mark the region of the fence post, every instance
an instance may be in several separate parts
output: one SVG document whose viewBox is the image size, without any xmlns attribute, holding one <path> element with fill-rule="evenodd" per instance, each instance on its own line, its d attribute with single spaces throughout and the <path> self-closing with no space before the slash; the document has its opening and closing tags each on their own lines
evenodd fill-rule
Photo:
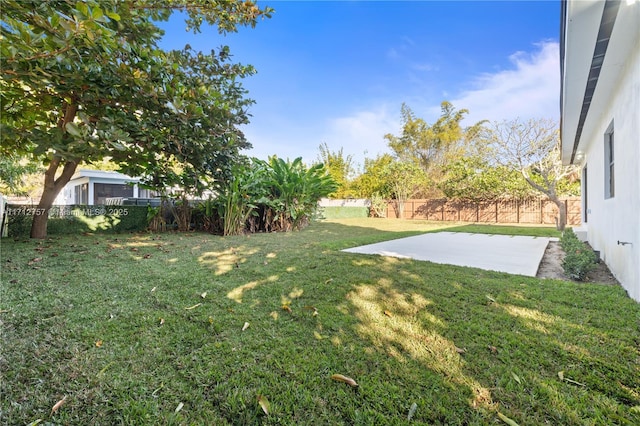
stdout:
<svg viewBox="0 0 640 426">
<path fill-rule="evenodd" d="M 498 201 L 497 199 L 495 202 L 495 222 L 498 223 L 499 218 Z"/>
<path fill-rule="evenodd" d="M 516 201 L 516 223 L 520 223 L 520 201 L 518 198 Z"/>
</svg>

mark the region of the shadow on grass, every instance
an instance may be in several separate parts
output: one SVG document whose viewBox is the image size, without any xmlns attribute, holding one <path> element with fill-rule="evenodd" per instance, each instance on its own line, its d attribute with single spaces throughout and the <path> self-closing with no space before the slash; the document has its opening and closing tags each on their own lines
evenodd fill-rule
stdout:
<svg viewBox="0 0 640 426">
<path fill-rule="evenodd" d="M 2 298 L 3 344 L 0 350 L 0 403 L 8 424 L 28 424 L 38 419 L 63 424 L 406 424 L 411 405 L 416 404 L 413 421 L 425 424 L 486 424 L 498 422 L 497 411 L 522 424 L 575 424 L 638 423 L 634 408 L 640 404 L 638 305 L 626 297 L 620 288 L 531 278 L 432 263 L 339 252 L 354 241 L 374 242 L 398 237 L 395 231 L 321 222 L 298 233 L 224 237 L 196 234 L 64 237 L 43 242 L 11 242 L 2 246 Z M 359 383 L 358 389 L 330 380 L 333 373 L 348 375 Z M 257 401 L 260 394 L 270 401 L 269 416 L 264 413 Z M 51 406 L 66 395 L 68 400 L 55 414 Z M 434 228 L 402 230 L 414 235 Z"/>
<path fill-rule="evenodd" d="M 628 357 L 616 367 L 602 367 L 620 359 L 611 357 L 606 347 L 620 347 L 619 337 L 613 329 L 586 326 L 584 313 L 587 306 L 575 302 L 576 293 L 589 292 L 595 288 L 463 268 L 373 256 L 346 255 L 335 251 L 345 247 L 418 234 L 425 231 L 383 231 L 333 224 L 306 231 L 317 235 L 316 242 L 306 246 L 321 249 L 321 254 L 307 257 L 305 267 L 314 269 L 329 265 L 329 285 L 322 288 L 347 300 L 336 303 L 343 318 L 336 324 L 322 326 L 339 331 L 332 341 L 337 350 L 354 345 L 371 355 L 345 363 L 351 370 L 388 384 L 390 378 L 374 374 L 363 365 L 380 365 L 379 356 L 394 358 L 397 363 L 387 369 L 404 372 L 400 381 L 416 384 L 416 389 L 439 389 L 440 394 L 435 398 L 396 389 L 399 397 L 419 400 L 424 421 L 449 423 L 486 421 L 499 410 L 523 422 L 565 422 L 569 424 L 581 424 L 585 418 L 637 418 L 630 409 L 640 402 L 632 342 L 622 343 Z M 597 298 L 604 295 L 589 296 L 596 303 L 587 307 L 595 312 L 609 309 Z M 446 230 L 477 232 L 485 227 L 464 225 Z M 518 235 L 554 235 L 549 229 L 535 229 Z M 595 371 L 602 380 L 584 383 Z M 312 289 L 304 297 L 322 298 Z M 594 397 L 603 403 L 595 407 L 588 401 Z M 560 371 L 576 383 L 559 379 Z M 501 233 L 512 228 L 500 226 L 495 232 Z M 438 399 L 446 399 L 451 406 L 442 406 Z M 355 332 L 359 339 L 348 338 L 350 331 Z M 623 294 L 610 296 L 617 300 Z M 626 309 L 634 310 L 632 302 Z"/>
</svg>

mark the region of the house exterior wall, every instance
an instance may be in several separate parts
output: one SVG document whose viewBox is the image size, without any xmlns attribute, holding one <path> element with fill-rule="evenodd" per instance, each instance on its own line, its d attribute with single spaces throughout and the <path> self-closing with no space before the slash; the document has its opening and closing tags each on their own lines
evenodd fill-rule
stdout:
<svg viewBox="0 0 640 426">
<path fill-rule="evenodd" d="M 600 251 L 601 257 L 614 275 L 633 299 L 640 301 L 640 49 L 639 40 L 620 73 L 614 90 L 609 93 L 597 92 L 588 117 L 588 133 L 583 133 L 582 137 L 585 142 L 583 166 L 587 166 L 587 183 L 586 188 L 588 241 L 594 249 Z M 615 195 L 611 198 L 605 198 L 605 134 L 612 121 L 614 134 Z M 622 246 L 618 241 L 630 243 Z"/>
<path fill-rule="evenodd" d="M 105 178 L 90 178 L 89 191 L 89 205 L 93 205 L 95 200 L 95 184 L 123 185 L 127 185 L 131 181 L 121 180 L 117 180 Z M 132 198 L 138 198 L 139 191 L 138 189 L 138 185 L 134 183 L 133 188 L 133 193 Z"/>
<path fill-rule="evenodd" d="M 54 204 L 59 205 L 70 205 L 75 204 L 75 186 L 85 184 L 85 183 L 89 184 L 90 178 L 88 177 L 82 177 L 75 179 L 73 179 L 67 183 L 67 184 L 58 195 L 55 200 Z M 88 200 L 91 202 L 93 195 L 91 185 L 89 185 L 89 196 Z"/>
<path fill-rule="evenodd" d="M 75 204 L 75 187 L 84 184 L 88 184 L 88 205 L 94 205 L 95 193 L 95 189 L 94 185 L 97 183 L 117 185 L 129 184 L 130 180 L 89 177 L 80 177 L 70 180 L 57 197 L 54 204 L 63 205 L 70 205 Z M 139 198 L 139 189 L 137 184 L 133 184 L 133 194 L 132 198 Z"/>
</svg>

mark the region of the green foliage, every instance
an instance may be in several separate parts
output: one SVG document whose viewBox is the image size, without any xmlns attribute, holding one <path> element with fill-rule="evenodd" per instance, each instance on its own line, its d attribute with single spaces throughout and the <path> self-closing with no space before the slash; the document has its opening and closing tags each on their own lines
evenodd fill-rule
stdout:
<svg viewBox="0 0 640 426">
<path fill-rule="evenodd" d="M 23 189 L 25 177 L 30 174 L 36 173 L 39 169 L 38 164 L 31 162 L 24 158 L 19 157 L 14 154 L 0 155 L 0 193 L 8 194 L 21 195 L 24 191 Z"/>
<path fill-rule="evenodd" d="M 197 229 L 212 233 L 221 233 L 221 221 L 218 215 L 218 205 L 220 201 L 214 198 L 210 197 L 207 199 L 202 201 L 196 205 L 193 211 L 193 219 Z"/>
<path fill-rule="evenodd" d="M 423 190 L 430 196 L 437 194 L 438 190 L 436 184 L 440 179 L 443 167 L 447 164 L 460 158 L 469 152 L 481 132 L 484 122 L 480 122 L 466 128 L 462 126 L 462 122 L 468 112 L 465 108 L 457 111 L 451 103 L 443 101 L 441 105 L 441 115 L 437 121 L 431 125 L 424 120 L 415 116 L 413 112 L 406 104 L 402 105 L 401 112 L 403 124 L 401 136 L 397 136 L 390 134 L 385 135 L 389 146 L 398 158 L 404 162 L 415 162 L 421 166 L 429 178 L 431 184 Z"/>
<path fill-rule="evenodd" d="M 497 123 L 484 132 L 485 143 L 492 147 L 496 162 L 513 170 L 520 172 L 528 184 L 535 190 L 545 195 L 557 205 L 559 211 L 557 228 L 563 231 L 567 222 L 566 210 L 559 198 L 563 190 L 576 191 L 579 173 L 576 165 L 564 165 L 562 161 L 558 125 L 553 120 L 543 119 L 530 119 L 526 121 L 516 119 Z M 562 182 L 572 182 L 573 184 L 563 185 Z"/>
<path fill-rule="evenodd" d="M 307 168 L 300 157 L 291 162 L 273 156 L 268 161 L 269 175 L 267 183 L 270 189 L 272 199 L 278 200 L 282 205 L 282 211 L 278 213 L 281 229 L 287 230 L 294 229 L 299 229 L 307 225 L 313 214 L 316 210 L 318 201 L 336 190 L 338 185 L 327 172 L 322 164 L 317 164 Z"/>
<path fill-rule="evenodd" d="M 228 177 L 230 168 L 238 159 L 239 151 L 250 146 L 238 126 L 248 123 L 247 107 L 252 104 L 238 80 L 254 74 L 254 67 L 231 63 L 229 47 L 224 46 L 209 53 L 196 52 L 187 45 L 183 50 L 162 51 L 158 44 L 163 32 L 155 23 L 168 20 L 173 12 L 184 12 L 188 29 L 197 32 L 203 22 L 217 26 L 221 33 L 235 31 L 238 26 L 255 25 L 259 18 L 270 16 L 271 8 L 260 9 L 251 1 L 174 0 L 170 2 L 102 0 L 44 2 L 7 0 L 2 3 L 2 37 L 0 41 L 0 98 L 2 106 L 0 140 L 0 155 L 15 154 L 41 161 L 46 167 L 44 191 L 39 207 L 48 210 L 55 197 L 68 181 L 80 162 L 99 162 L 108 157 L 124 172 L 133 176 L 144 176 L 157 188 L 178 184 L 197 192 L 205 186 L 208 180 Z M 32 237 L 46 236 L 46 214 L 35 219 Z"/>
<path fill-rule="evenodd" d="M 74 205 L 70 206 L 54 206 L 49 212 L 49 234 L 54 235 L 62 235 L 73 234 L 78 235 L 84 232 L 107 233 L 140 232 L 147 229 L 148 221 L 148 211 L 146 206 L 100 206 Z M 8 205 L 9 235 L 13 237 L 28 237 L 33 217 L 41 212 L 32 206 Z"/>
<path fill-rule="evenodd" d="M 323 219 L 329 219 L 352 218 L 362 218 L 369 217 L 370 211 L 369 207 L 354 207 L 332 206 L 328 206 L 326 207 L 322 207 L 321 212 Z"/>
<path fill-rule="evenodd" d="M 351 188 L 351 179 L 354 172 L 353 163 L 353 156 L 349 155 L 345 156 L 343 152 L 343 148 L 336 152 L 332 152 L 326 143 L 319 145 L 319 163 L 323 164 L 327 170 L 329 174 L 337 184 L 337 190 L 333 193 L 328 195 L 332 198 L 341 199 L 353 196 L 353 192 Z"/>
<path fill-rule="evenodd" d="M 519 172 L 503 166 L 492 166 L 479 157 L 464 157 L 445 166 L 443 179 L 438 183 L 438 187 L 447 198 L 477 201 L 488 201 L 508 197 L 521 199 L 531 195 L 533 191 Z"/>
<path fill-rule="evenodd" d="M 247 232 L 263 232 L 299 230 L 306 226 L 315 214 L 319 200 L 336 190 L 337 185 L 321 163 L 307 168 L 300 157 L 291 162 L 273 156 L 267 162 L 253 158 L 250 163 L 234 167 L 232 178 L 221 184 L 217 189 L 218 196 L 207 205 L 199 207 L 200 214 L 210 225 L 202 225 L 214 232 L 220 229 L 224 235 L 238 235 Z M 221 226 L 212 226 L 218 222 Z"/>
<path fill-rule="evenodd" d="M 410 162 L 393 161 L 386 166 L 383 172 L 383 176 L 391 191 L 391 194 L 396 203 L 396 209 L 398 217 L 404 218 L 404 202 L 422 191 L 429 184 L 429 180 L 424 170 L 416 163 Z"/>
<path fill-rule="evenodd" d="M 597 261 L 597 257 L 591 248 L 586 244 L 579 240 L 571 228 L 564 229 L 561 239 L 561 246 L 565 253 L 562 265 L 566 276 L 573 279 L 581 281 L 585 280 L 588 273 L 594 269 Z"/>
<path fill-rule="evenodd" d="M 365 158 L 364 163 L 364 172 L 354 179 L 351 185 L 356 197 L 361 198 L 371 198 L 376 194 L 384 198 L 391 198 L 391 189 L 389 183 L 386 178 L 387 176 L 385 170 L 389 164 L 393 162 L 394 158 L 388 154 L 383 154 L 373 159 Z"/>
<path fill-rule="evenodd" d="M 371 206 L 371 212 L 373 212 L 376 217 L 386 217 L 387 209 L 387 204 L 388 206 L 387 200 L 378 193 L 374 193 L 370 198 Z"/>
<path fill-rule="evenodd" d="M 258 216 L 258 205 L 273 207 L 275 205 L 270 197 L 268 185 L 269 171 L 265 163 L 254 160 L 251 165 L 243 165 L 235 168 L 231 179 L 226 182 L 219 192 L 219 212 L 223 225 L 223 235 L 237 235 L 245 233 L 248 219 Z M 265 226 L 270 227 L 271 223 Z"/>
</svg>

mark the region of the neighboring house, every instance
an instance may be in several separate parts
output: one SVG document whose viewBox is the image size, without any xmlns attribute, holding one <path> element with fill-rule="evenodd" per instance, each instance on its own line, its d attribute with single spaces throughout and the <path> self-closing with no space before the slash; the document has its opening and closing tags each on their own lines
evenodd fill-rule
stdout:
<svg viewBox="0 0 640 426">
<path fill-rule="evenodd" d="M 583 230 L 589 243 L 600 255 L 611 271 L 633 299 L 640 301 L 640 0 L 610 1 L 576 0 L 562 2 L 561 59 L 561 134 L 563 163 L 582 165 Z"/>
<path fill-rule="evenodd" d="M 74 174 L 71 179 L 59 194 L 54 204 L 63 205 L 95 205 L 106 204 L 108 199 L 136 199 L 141 198 L 146 199 L 155 197 L 155 192 L 141 188 L 138 185 L 140 178 L 134 178 L 117 172 L 80 169 Z"/>
</svg>

